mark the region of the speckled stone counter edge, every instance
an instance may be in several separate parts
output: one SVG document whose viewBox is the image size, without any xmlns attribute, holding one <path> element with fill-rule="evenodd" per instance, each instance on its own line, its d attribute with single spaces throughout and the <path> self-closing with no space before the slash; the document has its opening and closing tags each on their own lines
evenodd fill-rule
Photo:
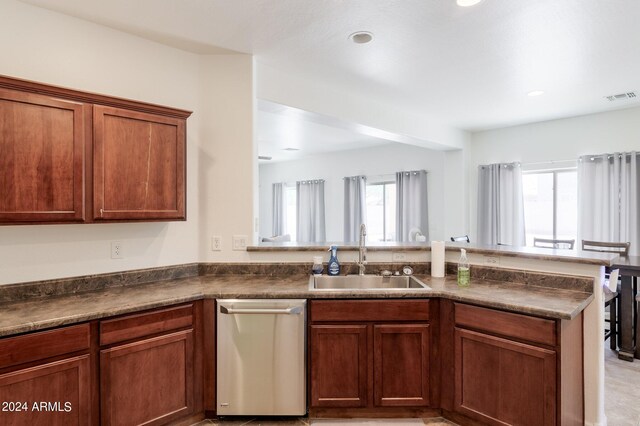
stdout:
<svg viewBox="0 0 640 426">
<path fill-rule="evenodd" d="M 309 275 L 309 263 L 194 263 L 181 265 L 125 271 L 119 272 L 5 285 L 0 285 L 0 304 L 46 297 L 67 295 L 102 290 L 114 287 L 122 287 L 199 276 L 216 275 L 220 276 L 231 275 L 246 275 L 266 277 L 303 277 Z M 522 270 L 494 268 L 472 265 L 471 276 L 478 279 L 526 284 L 533 286 L 577 291 L 591 293 L 593 289 L 593 279 L 585 277 L 556 274 L 547 274 Z M 378 274 L 384 270 L 399 271 L 404 264 L 394 263 L 372 263 L 367 266 L 367 273 Z M 430 262 L 411 262 L 415 275 L 428 275 L 430 271 Z M 342 274 L 357 274 L 357 265 L 353 263 L 342 264 Z M 456 263 L 446 263 L 446 275 L 456 275 Z"/>
<path fill-rule="evenodd" d="M 108 288 L 126 286 L 198 276 L 198 263 L 124 271 L 110 273 L 80 276 L 60 279 L 45 280 L 23 283 L 0 285 L 0 304 L 23 300 L 54 296 L 59 296 L 107 289 Z"/>
</svg>

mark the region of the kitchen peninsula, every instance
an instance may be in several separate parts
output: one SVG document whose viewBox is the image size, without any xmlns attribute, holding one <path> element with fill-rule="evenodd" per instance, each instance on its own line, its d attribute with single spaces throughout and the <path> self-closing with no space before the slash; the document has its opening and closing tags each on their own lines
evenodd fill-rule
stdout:
<svg viewBox="0 0 640 426">
<path fill-rule="evenodd" d="M 78 372 L 67 385 L 92 390 L 92 398 L 82 399 L 82 391 L 76 394 L 74 424 L 91 424 L 99 414 L 104 425 L 145 402 L 131 394 L 127 404 L 118 406 L 117 393 L 126 391 L 127 368 L 162 347 L 169 349 L 169 358 L 183 366 L 166 374 L 157 374 L 166 358 L 151 364 L 165 389 L 171 389 L 175 404 L 151 404 L 146 412 L 162 424 L 189 418 L 195 420 L 215 414 L 214 324 L 215 300 L 225 298 L 300 298 L 309 300 L 310 389 L 309 410 L 311 417 L 346 415 L 443 415 L 462 423 L 467 417 L 487 422 L 506 421 L 521 408 L 535 411 L 541 424 L 583 424 L 598 406 L 602 385 L 602 361 L 597 357 L 603 346 L 599 290 L 602 268 L 611 262 L 611 256 L 581 253 L 562 255 L 549 250 L 467 247 L 472 268 L 472 286 L 459 289 L 452 274 L 457 255 L 455 243 L 447 246 L 448 275 L 444 278 L 429 277 L 429 245 L 396 246 L 392 248 L 370 247 L 368 272 L 375 273 L 382 269 L 399 269 L 406 264 L 414 266 L 414 275 L 431 289 L 427 291 L 344 290 L 315 292 L 308 288 L 308 272 L 314 248 L 249 247 L 252 263 L 196 264 L 34 283 L 1 286 L 0 344 L 10 356 L 0 366 L 0 394 L 13 391 L 21 384 L 43 384 L 43 377 L 61 377 L 57 369 Z M 365 334 L 338 350 L 372 355 L 359 359 L 359 369 L 371 372 L 361 376 L 348 369 L 327 373 L 323 345 L 341 342 L 343 334 L 317 335 L 319 331 L 372 330 L 373 341 Z M 522 383 L 496 373 L 492 382 L 479 382 L 484 370 L 473 359 L 488 362 L 496 355 L 513 357 L 514 366 L 530 365 L 533 370 L 511 370 L 507 363 L 504 372 L 530 374 L 537 379 L 525 402 L 510 387 Z M 494 386 L 496 394 L 513 395 L 515 406 L 494 408 L 491 402 L 478 400 L 479 387 Z M 341 262 L 348 272 L 357 253 L 343 247 Z M 356 388 L 336 388 L 332 378 L 338 372 L 342 380 L 355 380 Z M 404 388 L 395 386 L 391 377 L 423 377 L 422 382 L 406 381 Z M 403 345 L 404 361 L 385 349 L 391 343 Z M 65 346 L 40 347 L 44 341 L 72 342 Z M 351 403 L 331 401 L 343 398 L 345 391 Z M 401 370 L 385 370 L 400 362 Z M 271 262 L 259 259 L 267 252 Z M 170 383 L 187 384 L 177 388 Z"/>
</svg>

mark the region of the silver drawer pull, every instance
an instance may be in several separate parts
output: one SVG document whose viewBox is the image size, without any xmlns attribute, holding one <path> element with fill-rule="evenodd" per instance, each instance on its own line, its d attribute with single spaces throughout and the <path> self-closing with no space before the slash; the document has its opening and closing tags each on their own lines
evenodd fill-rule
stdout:
<svg viewBox="0 0 640 426">
<path fill-rule="evenodd" d="M 303 308 L 299 306 L 283 309 L 238 309 L 228 308 L 224 306 L 220 306 L 220 312 L 224 314 L 282 314 L 297 315 L 301 313 Z"/>
</svg>

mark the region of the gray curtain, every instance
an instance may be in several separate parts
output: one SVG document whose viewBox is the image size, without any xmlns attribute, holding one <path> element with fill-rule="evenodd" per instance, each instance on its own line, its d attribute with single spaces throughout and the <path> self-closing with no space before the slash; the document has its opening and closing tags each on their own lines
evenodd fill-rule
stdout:
<svg viewBox="0 0 640 426">
<path fill-rule="evenodd" d="M 640 255 L 640 218 L 640 187 L 638 169 L 640 165 L 640 156 L 635 152 L 629 153 L 619 153 L 579 157 L 578 165 L 579 239 L 615 242 L 630 242 L 630 255 Z"/>
<path fill-rule="evenodd" d="M 478 244 L 525 246 L 524 208 L 521 167 L 519 163 L 503 163 L 501 164 L 481 165 L 478 169 L 477 236 Z"/>
<path fill-rule="evenodd" d="M 324 180 L 297 181 L 296 185 L 297 197 L 297 242 L 322 242 L 326 241 L 325 220 Z"/>
<path fill-rule="evenodd" d="M 353 242 L 358 241 L 359 235 L 360 225 L 365 222 L 366 214 L 366 176 L 344 177 L 344 242 Z"/>
<path fill-rule="evenodd" d="M 419 171 L 401 172 L 396 172 L 396 241 L 410 241 L 409 235 L 412 229 L 416 229 L 429 240 L 428 217 L 427 178 L 427 172 L 423 170 Z"/>
<path fill-rule="evenodd" d="M 286 234 L 287 230 L 287 219 L 286 212 L 287 214 L 286 199 L 286 188 L 285 183 L 274 183 L 272 192 L 272 206 L 273 210 L 272 215 L 272 236 L 280 236 Z"/>
</svg>

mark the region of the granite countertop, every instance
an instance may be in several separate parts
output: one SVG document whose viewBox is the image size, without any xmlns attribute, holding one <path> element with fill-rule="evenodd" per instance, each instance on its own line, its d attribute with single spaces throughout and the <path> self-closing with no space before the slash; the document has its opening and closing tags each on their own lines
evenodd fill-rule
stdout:
<svg viewBox="0 0 640 426">
<path fill-rule="evenodd" d="M 415 275 L 432 290 L 331 290 L 313 291 L 308 289 L 308 276 L 299 275 L 284 278 L 247 275 L 209 276 L 205 275 L 127 286 L 114 287 L 95 291 L 0 304 L 0 337 L 102 318 L 206 298 L 303 298 L 308 299 L 331 298 L 444 298 L 489 307 L 556 319 L 574 319 L 593 299 L 592 293 L 483 279 L 473 279 L 469 288 L 458 288 L 454 275 L 436 279 L 426 275 Z"/>
</svg>

